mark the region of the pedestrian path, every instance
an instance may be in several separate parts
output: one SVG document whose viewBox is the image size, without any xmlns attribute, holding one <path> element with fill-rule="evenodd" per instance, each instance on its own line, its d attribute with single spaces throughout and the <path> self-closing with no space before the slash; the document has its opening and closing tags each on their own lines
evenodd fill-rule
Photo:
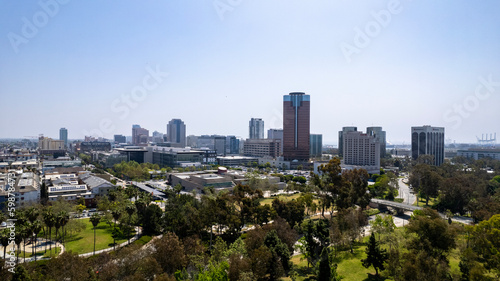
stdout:
<svg viewBox="0 0 500 281">
<path fill-rule="evenodd" d="M 58 242 L 51 241 L 47 242 L 47 240 L 42 238 L 38 238 L 37 241 L 35 250 L 38 252 L 45 250 L 49 251 L 50 247 L 54 248 L 59 247 L 60 249 L 59 255 L 65 252 L 65 248 L 64 245 Z M 95 255 L 102 253 L 109 252 L 118 249 L 127 245 L 137 240 L 140 236 L 139 232 L 142 228 L 136 227 L 136 234 L 131 239 L 124 242 L 116 246 L 100 250 L 95 251 Z M 34 246 L 33 244 L 28 244 L 24 247 L 21 243 L 20 251 L 24 251 L 27 253 L 31 253 Z M 7 246 L 5 259 L 8 260 L 12 257 L 16 258 L 15 256 L 9 255 L 10 246 Z M 78 255 L 81 257 L 88 257 L 94 255 L 94 251 Z M 3 258 L 4 247 L 0 245 L 0 258 Z M 36 260 L 47 260 L 51 258 L 45 257 L 37 256 Z M 35 260 L 35 257 L 30 257 L 25 259 L 26 262 L 36 261 Z M 25 262 L 22 253 L 19 257 L 19 263 Z"/>
<path fill-rule="evenodd" d="M 96 251 L 95 251 L 95 255 L 98 255 L 98 254 L 112 251 L 116 249 L 118 249 L 125 246 L 129 244 L 129 242 L 128 240 L 114 247 L 112 247 L 108 248 Z M 130 244 L 131 243 L 137 240 L 140 236 L 139 232 L 140 228 L 139 227 L 135 227 L 136 233 L 130 240 Z M 79 257 L 89 257 L 93 255 L 94 255 L 94 254 L 93 250 L 92 252 L 81 254 L 79 254 Z"/>
<path fill-rule="evenodd" d="M 19 251 L 23 251 L 27 254 L 31 254 L 34 247 L 35 253 L 40 252 L 46 250 L 46 252 L 50 252 L 51 247 L 55 253 L 55 248 L 59 247 L 60 251 L 58 255 L 64 253 L 65 249 L 64 245 L 58 242 L 50 241 L 45 240 L 47 239 L 42 238 L 38 238 L 36 244 L 36 248 L 35 243 L 23 245 L 21 244 Z M 24 259 L 24 255 L 20 253 L 19 260 L 20 264 L 25 261 L 28 262 L 35 261 L 35 256 Z M 8 254 L 12 246 L 8 245 L 6 251 L 6 255 L 5 257 L 8 261 L 12 256 L 17 260 L 16 256 Z M 46 260 L 51 258 L 45 257 L 42 256 L 46 253 L 40 254 L 36 257 L 36 260 Z M 3 252 L 5 247 L 0 246 L 0 253 L 2 253 L 2 259 L 3 257 Z M 16 251 L 17 253 L 17 245 L 15 245 Z"/>
</svg>

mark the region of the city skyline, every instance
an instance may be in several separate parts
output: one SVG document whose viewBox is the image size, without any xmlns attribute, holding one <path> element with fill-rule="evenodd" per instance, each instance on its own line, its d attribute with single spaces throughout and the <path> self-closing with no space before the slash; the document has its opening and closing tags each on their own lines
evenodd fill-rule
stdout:
<svg viewBox="0 0 500 281">
<path fill-rule="evenodd" d="M 165 123 L 175 117 L 189 124 L 187 135 L 219 134 L 246 137 L 250 118 L 257 115 L 265 121 L 265 130 L 282 127 L 281 95 L 302 90 L 314 99 L 311 109 L 311 132 L 323 134 L 323 144 L 337 144 L 337 132 L 346 126 L 368 127 L 381 126 L 387 131 L 387 143 L 411 144 L 411 127 L 427 124 L 446 128 L 446 139 L 476 144 L 476 135 L 500 133 L 499 112 L 496 107 L 500 102 L 500 39 L 498 14 L 500 3 L 491 0 L 478 3 L 467 1 L 338 1 L 295 2 L 279 1 L 244 1 L 225 11 L 216 10 L 212 2 L 190 3 L 175 1 L 143 4 L 127 1 L 116 3 L 57 1 L 4 2 L 0 14 L 5 21 L 0 27 L 0 86 L 0 95 L 5 116 L 17 121 L 0 123 L 0 138 L 20 138 L 41 134 L 56 138 L 61 127 L 68 128 L 68 139 L 83 139 L 85 135 L 103 136 L 110 139 L 117 134 L 129 135 L 132 124 L 139 124 L 150 131 L 164 132 Z M 50 7 L 39 3 L 57 3 Z M 230 122 L 216 122 L 225 117 Z M 23 100 L 23 111 L 17 105 Z"/>
</svg>

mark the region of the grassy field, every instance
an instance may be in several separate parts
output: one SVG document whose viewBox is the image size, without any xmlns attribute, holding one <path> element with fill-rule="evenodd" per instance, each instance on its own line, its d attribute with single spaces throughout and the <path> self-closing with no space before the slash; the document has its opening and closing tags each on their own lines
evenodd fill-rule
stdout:
<svg viewBox="0 0 500 281">
<path fill-rule="evenodd" d="M 137 240 L 132 243 L 134 244 L 138 244 L 136 245 L 142 246 L 146 244 L 153 239 L 151 238 L 153 237 L 145 235 L 143 236 L 142 236 Z"/>
<path fill-rule="evenodd" d="M 295 199 L 295 200 L 299 198 L 300 196 L 300 194 L 293 194 L 291 195 L 281 195 L 273 197 L 267 198 L 262 199 L 260 202 L 261 205 L 271 205 L 273 200 L 276 198 L 283 201 L 289 201 Z"/>
<path fill-rule="evenodd" d="M 426 200 L 425 198 L 418 197 L 420 198 L 412 205 L 417 206 L 417 201 L 418 201 L 418 206 L 422 206 L 421 207 L 425 206 Z M 428 205 L 429 203 L 429 207 L 431 207 L 435 204 L 437 204 L 437 198 L 430 197 L 429 200 Z"/>
<path fill-rule="evenodd" d="M 367 269 L 363 267 L 360 260 L 366 257 L 365 251 L 366 247 L 363 243 L 359 243 L 353 247 L 353 252 L 351 255 L 350 251 L 345 251 L 338 253 L 337 257 L 334 261 L 338 264 L 337 273 L 344 278 L 341 280 L 374 280 L 375 271 L 372 267 Z M 299 276 L 295 280 L 308 280 L 313 274 L 313 268 L 307 268 L 307 262 L 304 258 L 301 261 L 302 255 L 293 256 L 291 260 L 294 265 L 298 267 L 298 272 Z M 283 280 L 293 280 L 289 277 L 280 279 Z M 381 281 L 385 279 L 377 279 Z"/>
<path fill-rule="evenodd" d="M 42 250 L 38 251 L 34 254 L 39 258 L 53 257 L 57 256 L 60 252 L 60 247 L 53 247 L 51 253 L 48 248 L 46 253 L 45 250 Z M 19 258 L 19 259 L 23 259 L 24 257 L 24 251 L 20 251 Z M 26 252 L 26 258 L 29 258 L 33 256 L 31 252 Z"/>
<path fill-rule="evenodd" d="M 78 233 L 66 236 L 65 241 L 65 245 L 66 251 L 72 251 L 79 254 L 88 253 L 93 251 L 94 236 L 94 232 L 92 224 L 89 219 L 81 219 L 81 221 L 85 223 L 85 229 Z M 111 235 L 113 227 L 103 222 L 100 222 L 96 228 L 96 251 L 99 250 L 108 248 L 113 247 L 113 239 Z M 117 245 L 128 240 L 124 237 L 119 237 L 116 241 Z"/>
</svg>

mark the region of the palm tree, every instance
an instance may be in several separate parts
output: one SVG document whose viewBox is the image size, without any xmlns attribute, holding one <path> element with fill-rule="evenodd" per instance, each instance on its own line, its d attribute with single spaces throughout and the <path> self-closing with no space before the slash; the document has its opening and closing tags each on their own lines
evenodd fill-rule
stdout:
<svg viewBox="0 0 500 281">
<path fill-rule="evenodd" d="M 31 227 L 31 223 L 27 221 L 26 221 L 23 226 L 23 227 L 20 232 L 19 235 L 22 236 L 23 240 L 23 257 L 25 263 L 26 259 L 25 261 L 26 252 L 25 250 L 26 244 L 26 240 L 32 236 Z"/>
<path fill-rule="evenodd" d="M 132 216 L 136 210 L 135 206 L 133 204 L 129 203 L 126 207 L 125 209 L 128 215 L 129 215 L 128 222 L 129 226 L 128 231 L 129 229 L 128 238 L 128 244 L 130 244 L 130 234 L 131 222 Z"/>
<path fill-rule="evenodd" d="M 10 232 L 8 228 L 4 228 L 0 234 L 0 243 L 3 247 L 4 245 L 4 250 L 3 257 L 5 261 L 6 259 L 6 250 L 9 243 Z"/>
<path fill-rule="evenodd" d="M 7 216 L 2 212 L 0 212 L 0 223 L 6 221 L 7 220 Z"/>
<path fill-rule="evenodd" d="M 20 245 L 22 243 L 23 239 L 23 237 L 24 225 L 19 225 L 15 228 L 18 229 L 18 235 L 15 235 L 15 237 L 14 241 L 17 246 L 16 264 L 19 264 Z"/>
<path fill-rule="evenodd" d="M 62 231 L 62 236 L 63 234 L 62 242 L 64 246 L 66 232 L 65 229 L 66 224 L 68 223 L 70 218 L 68 212 L 66 211 L 61 211 L 60 214 L 62 217 L 61 221 Z"/>
<path fill-rule="evenodd" d="M 26 216 L 28 220 L 32 223 L 38 218 L 40 211 L 39 213 L 39 209 L 33 206 L 31 207 L 29 207 L 26 211 Z"/>
<path fill-rule="evenodd" d="M 96 227 L 99 223 L 101 219 L 101 216 L 99 214 L 95 213 L 90 217 L 90 220 L 94 228 L 94 250 L 93 254 L 95 255 L 95 249 L 96 231 Z"/>
<path fill-rule="evenodd" d="M 113 236 L 113 243 L 114 249 L 112 250 L 115 250 L 116 243 L 115 242 L 117 234 L 116 231 L 116 223 L 120 218 L 122 214 L 122 210 L 117 208 L 113 210 L 112 209 L 111 213 L 114 220 L 114 227 L 112 236 Z"/>
<path fill-rule="evenodd" d="M 32 233 L 33 233 L 35 237 L 34 242 L 34 250 L 35 262 L 36 260 L 36 247 L 38 234 L 39 234 L 42 228 L 42 223 L 38 220 L 37 220 L 32 223 Z"/>
<path fill-rule="evenodd" d="M 54 215 L 51 207 L 48 207 L 43 213 L 42 217 L 43 215 L 44 222 L 47 227 L 49 231 L 48 230 L 49 239 L 47 239 L 47 243 L 50 243 L 51 233 L 51 228 L 54 227 L 55 223 L 55 217 Z M 50 245 L 50 252 L 51 250 L 51 243 Z M 46 249 L 45 250 L 46 252 Z"/>
<path fill-rule="evenodd" d="M 39 216 L 39 209 L 33 206 L 32 206 L 28 208 L 25 213 L 28 220 L 32 225 L 38 218 Z M 30 242 L 33 243 L 33 236 L 31 236 Z"/>
<path fill-rule="evenodd" d="M 63 221 L 64 217 L 64 211 L 59 211 L 55 216 L 55 224 L 54 226 L 56 230 L 55 236 L 56 244 L 59 239 L 58 238 L 58 231 L 62 226 Z"/>
</svg>

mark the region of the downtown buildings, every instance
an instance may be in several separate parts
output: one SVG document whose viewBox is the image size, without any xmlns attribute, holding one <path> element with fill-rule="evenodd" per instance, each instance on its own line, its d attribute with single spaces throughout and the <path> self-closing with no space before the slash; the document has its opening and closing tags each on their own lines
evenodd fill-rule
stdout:
<svg viewBox="0 0 500 281">
<path fill-rule="evenodd" d="M 430 155 L 434 156 L 433 165 L 440 166 L 444 161 L 444 153 L 445 139 L 444 135 L 445 131 L 444 127 L 434 127 L 427 125 L 420 127 L 411 127 L 411 145 L 412 157 L 415 161 L 421 155 Z"/>
<path fill-rule="evenodd" d="M 310 134 L 310 153 L 311 157 L 317 157 L 321 158 L 322 154 L 322 134 Z"/>
<path fill-rule="evenodd" d="M 67 149 L 68 145 L 68 132 L 66 128 L 61 128 L 59 134 L 59 140 L 65 141 L 64 142 L 64 144 Z"/>
<path fill-rule="evenodd" d="M 351 131 L 343 134 L 343 163 L 346 168 L 361 168 L 365 169 L 370 173 L 380 173 L 380 143 L 375 136 L 363 133 L 359 131 Z"/>
<path fill-rule="evenodd" d="M 133 125 L 132 128 L 132 144 L 135 145 L 146 146 L 149 141 L 149 132 L 147 129 L 143 128 L 142 129 L 140 125 Z"/>
<path fill-rule="evenodd" d="M 309 160 L 310 152 L 309 153 L 310 145 L 310 96 L 302 92 L 293 92 L 288 95 L 283 95 L 283 154 L 285 161 L 292 161 L 296 160 L 299 162 L 304 162 Z"/>
<path fill-rule="evenodd" d="M 172 119 L 167 125 L 167 142 L 171 143 L 173 145 L 171 146 L 181 147 L 185 147 L 186 145 L 186 126 L 182 120 L 180 119 Z"/>
<path fill-rule="evenodd" d="M 264 139 L 264 121 L 260 118 L 251 118 L 251 120 L 249 122 L 249 139 Z"/>
</svg>

